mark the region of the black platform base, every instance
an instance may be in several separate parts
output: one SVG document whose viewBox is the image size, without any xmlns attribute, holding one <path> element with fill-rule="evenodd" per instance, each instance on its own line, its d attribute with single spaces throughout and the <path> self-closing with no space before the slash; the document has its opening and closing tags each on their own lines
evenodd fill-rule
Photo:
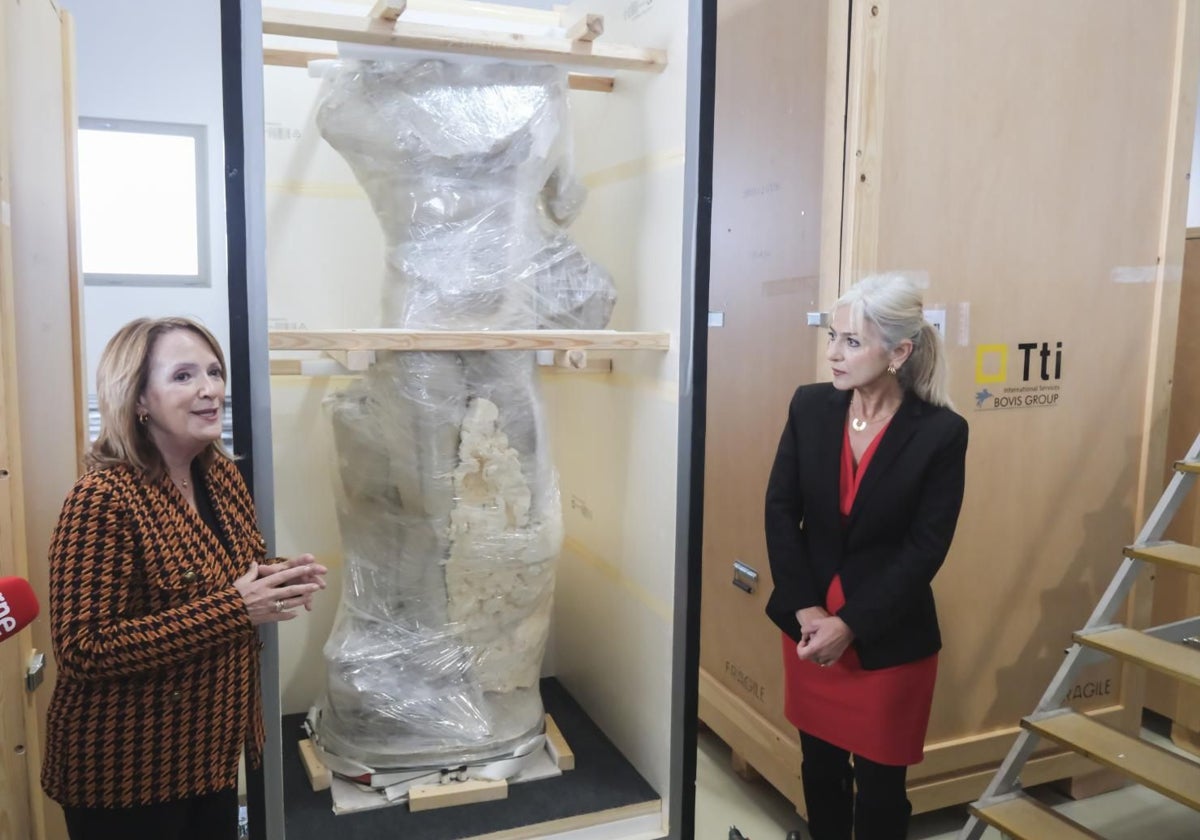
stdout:
<svg viewBox="0 0 1200 840">
<path fill-rule="evenodd" d="M 572 818 L 629 808 L 629 816 L 657 805 L 660 797 L 594 724 L 553 677 L 540 682 L 545 709 L 554 718 L 576 758 L 576 767 L 558 777 L 509 786 L 507 799 L 413 813 L 404 805 L 338 816 L 333 813 L 330 791 L 312 792 L 301 764 L 297 745 L 304 738 L 302 714 L 283 716 L 283 756 L 286 840 L 380 840 L 384 838 L 419 838 L 423 840 L 456 840 L 529 827 L 531 836 L 541 833 L 534 826 L 568 820 L 558 831 L 573 826 Z M 641 810 L 630 806 L 649 806 Z"/>
</svg>

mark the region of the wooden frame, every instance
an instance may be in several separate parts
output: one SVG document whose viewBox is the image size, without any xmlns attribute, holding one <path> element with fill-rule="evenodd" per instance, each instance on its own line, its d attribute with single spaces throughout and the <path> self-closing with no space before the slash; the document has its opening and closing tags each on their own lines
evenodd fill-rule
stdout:
<svg viewBox="0 0 1200 840">
<path fill-rule="evenodd" d="M 72 18 L 49 0 L 0 2 L 0 132 L 0 574 L 28 578 L 42 606 L 39 618 L 0 651 L 0 737 L 6 746 L 0 758 L 0 822 L 19 837 L 65 837 L 61 813 L 41 792 L 42 728 L 54 683 L 55 665 L 50 659 L 48 571 L 44 563 L 29 558 L 44 558 L 63 495 L 78 476 L 86 440 L 81 276 L 79 272 L 74 137 L 76 125 Z M 24 675 L 34 651 L 48 654 L 43 683 L 33 692 L 26 691 Z M 38 481 L 27 481 L 24 472 L 36 465 Z"/>
<path fill-rule="evenodd" d="M 268 66 L 305 67 L 312 61 L 327 60 L 338 60 L 336 53 L 328 53 L 267 47 L 263 48 L 264 64 Z M 575 73 L 568 73 L 568 87 L 573 90 L 608 93 L 613 92 L 615 79 L 609 76 Z"/>
<path fill-rule="evenodd" d="M 269 332 L 269 350 L 336 350 L 351 351 L 374 350 L 429 351 L 497 350 L 669 350 L 671 334 L 663 332 L 628 332 L 597 330 L 520 330 L 474 331 L 383 329 L 346 329 L 342 330 L 277 330 Z"/>
<path fill-rule="evenodd" d="M 619 70 L 632 70 L 658 73 L 665 69 L 668 56 L 661 50 L 541 37 L 400 22 L 393 23 L 370 18 L 265 8 L 263 12 L 263 34 L 354 43 L 358 44 L 561 64 Z"/>
<path fill-rule="evenodd" d="M 610 377 L 581 376 L 557 366 L 540 366 L 554 441 L 614 438 L 616 450 L 589 445 L 568 448 L 587 452 L 559 463 L 562 493 L 574 488 L 579 497 L 563 508 L 568 529 L 555 610 L 570 617 L 555 642 L 569 689 L 663 798 L 653 807 L 598 812 L 589 819 L 597 836 L 690 836 L 692 780 L 678 770 L 694 720 L 683 723 L 692 694 L 683 676 L 681 648 L 688 643 L 679 589 L 689 545 L 677 529 L 657 527 L 683 505 L 681 527 L 687 528 L 689 482 L 685 466 L 694 439 L 678 432 L 692 414 L 690 314 L 691 238 L 706 239 L 688 220 L 705 206 L 698 189 L 695 153 L 702 74 L 676 66 L 670 72 L 631 80 L 625 97 L 577 97 L 580 130 L 574 163 L 580 172 L 622 172 L 600 185 L 588 184 L 600 212 L 583 213 L 574 227 L 589 256 L 607 267 L 627 296 L 614 316 L 622 327 L 671 330 L 652 333 L 533 331 L 524 337 L 491 332 L 428 336 L 445 350 L 500 346 L 539 351 L 607 347 L 640 350 Z M 296 449 L 290 434 L 304 436 L 306 452 L 316 455 L 328 444 L 319 395 L 343 387 L 349 375 L 312 349 L 315 330 L 290 337 L 254 331 L 251 340 L 252 397 L 241 402 L 254 410 L 260 394 L 270 410 L 253 415 L 254 487 L 268 530 L 272 509 L 292 511 L 317 499 L 319 508 L 279 533 L 275 550 L 286 553 L 298 543 L 337 564 L 337 530 L 328 523 L 324 458 L 283 457 Z M 343 284 L 297 257 L 301 245 L 271 265 L 272 286 L 254 263 L 265 229 L 270 243 L 271 204 L 264 224 L 254 161 L 247 159 L 247 205 L 254 205 L 248 247 L 251 257 L 245 304 L 251 324 L 354 326 L 379 323 L 378 312 L 351 294 L 323 310 L 320 302 Z M 666 53 L 650 51 L 658 67 L 644 61 L 614 63 L 604 58 L 614 48 L 602 42 L 568 42 L 558 12 L 533 19 L 520 9 L 510 20 L 501 10 L 481 16 L 478 29 L 514 27 L 551 33 L 549 38 L 489 34 L 482 50 L 477 39 L 454 52 L 481 54 L 488 59 L 551 61 L 564 68 L 661 69 Z M 243 70 L 248 148 L 257 148 L 259 124 L 311 125 L 301 98 L 319 91 L 319 80 L 269 70 L 264 97 L 258 66 Z M 333 51 L 329 43 L 291 41 L 292 37 L 363 42 L 342 30 L 271 30 L 270 11 L 262 28 L 242 14 L 243 49 L 250 55 L 265 44 L 264 63 L 304 65 Z M 700 3 L 690 0 L 658 0 L 655 13 L 624 29 L 691 61 L 700 57 L 697 15 Z M 269 731 L 279 709 L 310 693 L 307 673 L 293 680 L 295 644 L 284 632 L 266 644 L 263 678 Z M 619 673 L 648 683 L 640 703 L 613 702 L 609 664 L 575 654 L 579 649 L 592 653 L 599 621 L 616 648 L 643 651 L 636 663 L 626 656 Z M 305 130 L 295 143 L 266 143 L 266 166 L 328 177 L 318 133 Z M 311 219 L 363 213 L 366 197 L 355 193 L 355 205 L 314 201 L 320 196 L 289 193 L 275 206 L 284 219 L 292 209 Z M 411 0 L 403 17 L 381 38 L 379 22 L 367 42 L 396 47 L 392 34 L 412 32 L 420 13 L 450 11 L 434 0 Z M 341 277 L 373 285 L 376 268 L 344 237 L 327 244 L 344 249 Z M 348 352 L 378 346 L 358 339 L 319 337 L 322 348 Z M 571 88 L 611 90 L 610 80 L 571 74 Z M 557 821 L 499 835 L 524 836 L 577 827 Z M 315 495 L 296 497 L 296 473 L 316 473 Z M 625 0 L 598 0 L 596 11 L 619 21 Z M 554 49 L 537 55 L 505 47 L 550 41 Z M 264 781 L 269 789 L 280 775 L 268 754 Z M 268 827 L 285 816 L 271 801 Z M 611 370 L 610 360 L 589 361 L 588 369 Z M 470 29 L 468 5 L 455 23 Z M 305 351 L 280 353 L 282 340 Z M 231 291 L 231 313 L 244 303 Z M 670 681 L 662 680 L 662 663 L 670 663 Z M 267 360 L 280 376 L 265 377 Z M 272 105 L 274 87 L 287 92 Z M 312 169 L 291 165 L 299 155 Z M 320 605 L 309 620 L 323 621 Z M 642 160 L 664 161 L 643 169 Z M 234 365 L 248 366 L 235 351 Z"/>
</svg>

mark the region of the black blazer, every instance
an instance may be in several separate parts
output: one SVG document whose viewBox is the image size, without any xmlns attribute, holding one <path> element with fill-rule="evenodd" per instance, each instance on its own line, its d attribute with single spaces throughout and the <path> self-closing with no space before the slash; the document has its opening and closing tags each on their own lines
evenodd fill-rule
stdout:
<svg viewBox="0 0 1200 840">
<path fill-rule="evenodd" d="M 941 641 L 931 584 L 950 547 L 962 501 L 968 431 L 966 420 L 951 410 L 930 405 L 909 391 L 890 422 L 861 481 L 851 512 L 844 526 L 839 509 L 840 458 L 847 412 L 852 393 L 825 383 L 801 387 L 795 392 L 768 484 L 766 496 L 766 537 L 774 588 L 766 609 L 768 616 L 793 639 L 799 640 L 800 628 L 794 613 L 803 607 L 824 606 L 825 594 L 835 574 L 840 574 L 847 604 L 837 613 L 855 634 L 854 645 L 864 669 L 879 669 L 917 660 L 939 651 Z"/>
</svg>

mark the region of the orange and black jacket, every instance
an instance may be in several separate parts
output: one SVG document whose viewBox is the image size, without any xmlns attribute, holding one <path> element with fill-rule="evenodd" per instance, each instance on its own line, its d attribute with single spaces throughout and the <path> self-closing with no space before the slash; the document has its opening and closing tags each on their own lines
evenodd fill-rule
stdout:
<svg viewBox="0 0 1200 840">
<path fill-rule="evenodd" d="M 59 673 L 50 706 L 42 780 L 43 790 L 60 804 L 76 807 L 125 807 L 161 802 L 235 788 L 242 745 L 252 765 L 259 764 L 263 738 L 259 689 L 258 639 L 234 582 L 255 561 L 264 561 L 265 545 L 257 526 L 252 499 L 235 465 L 219 456 L 202 478 L 229 551 L 166 477 L 153 482 L 130 468 L 116 467 L 93 471 L 80 478 L 65 501 L 50 549 L 50 625 Z"/>
</svg>

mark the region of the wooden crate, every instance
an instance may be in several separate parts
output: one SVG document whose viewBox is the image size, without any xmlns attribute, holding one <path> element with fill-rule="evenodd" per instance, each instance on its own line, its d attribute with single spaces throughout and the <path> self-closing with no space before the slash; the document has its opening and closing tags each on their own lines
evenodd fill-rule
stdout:
<svg viewBox="0 0 1200 840">
<path fill-rule="evenodd" d="M 925 761 L 910 772 L 914 808 L 924 810 L 975 798 L 1013 741 L 1018 719 L 1033 709 L 1057 667 L 1072 630 L 1083 624 L 1162 485 L 1167 410 L 1175 342 L 1184 209 L 1194 110 L 1195 3 L 1175 2 L 1136 9 L 1121 2 L 897 3 L 853 4 L 831 0 L 825 76 L 815 80 L 800 73 L 797 52 L 772 48 L 771 24 L 789 12 L 783 2 L 726 4 L 717 40 L 745 38 L 738 61 L 718 62 L 718 126 L 722 92 L 740 89 L 721 73 L 788 77 L 798 87 L 826 91 L 830 131 L 843 125 L 837 95 L 845 92 L 845 132 L 819 152 L 795 142 L 796 155 L 821 154 L 826 167 L 826 231 L 836 218 L 838 233 L 825 239 L 817 309 L 826 309 L 854 279 L 881 270 L 907 270 L 928 284 L 926 306 L 943 311 L 954 399 L 971 426 L 967 494 L 954 548 L 935 584 L 945 639 Z M 760 613 L 770 582 L 738 609 L 713 607 L 707 589 L 725 587 L 732 558 L 764 568 L 760 499 L 790 389 L 759 353 L 722 359 L 712 330 L 709 449 L 707 484 L 701 717 L 795 802 L 799 756 L 790 727 L 782 721 L 778 635 Z M 1073 691 L 1076 707 L 1093 710 L 1116 725 L 1134 726 L 1141 712 L 1141 675 L 1103 664 L 1087 670 Z M 792 384 L 829 377 L 820 362 L 810 377 L 807 356 L 789 352 L 796 333 L 804 333 L 802 313 L 790 313 L 783 326 L 764 320 L 755 341 L 784 348 L 774 356 L 792 361 Z M 1077 758 L 1046 752 L 1025 773 L 1026 783 L 1076 775 L 1089 766 Z M 714 230 L 714 301 L 722 259 L 732 275 L 753 276 L 751 256 L 723 251 Z M 728 402 L 752 400 L 763 420 L 736 428 L 720 418 Z M 773 114 L 786 126 L 787 108 L 764 96 L 754 120 L 774 129 Z M 723 213 L 752 182 L 748 178 L 714 197 L 714 218 Z M 1149 591 L 1141 586 L 1131 600 L 1130 621 L 1148 619 Z M 776 222 L 776 240 L 798 230 L 794 216 Z M 758 19 L 758 36 L 740 34 Z"/>
</svg>

